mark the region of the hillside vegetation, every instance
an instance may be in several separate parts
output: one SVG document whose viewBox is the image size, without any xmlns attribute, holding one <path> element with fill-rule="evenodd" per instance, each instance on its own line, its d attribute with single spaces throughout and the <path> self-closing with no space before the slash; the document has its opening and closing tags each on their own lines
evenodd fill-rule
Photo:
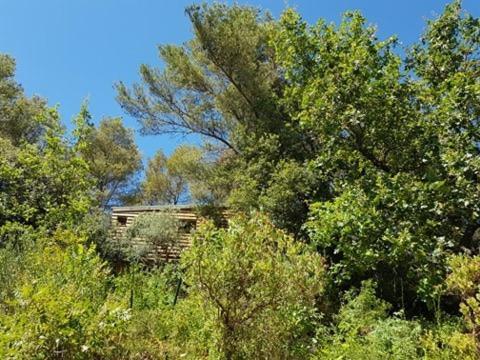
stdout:
<svg viewBox="0 0 480 360">
<path fill-rule="evenodd" d="M 40 97 L 27 97 L 15 78 L 15 61 L 9 55 L 0 55 L 0 359 L 479 359 L 480 349 L 480 20 L 463 11 L 460 1 L 452 1 L 437 18 L 428 21 L 420 41 L 404 49 L 397 38 L 378 39 L 376 31 L 359 12 L 345 13 L 340 24 L 308 23 L 295 11 L 287 8 L 278 19 L 255 7 L 215 3 L 189 6 L 185 11 L 192 26 L 192 38 L 184 44 L 159 46 L 163 68 L 140 65 L 140 82 L 130 85 L 120 81 L 115 85 L 118 101 L 127 114 L 137 119 L 142 135 L 200 135 L 202 146 L 182 145 L 167 157 L 161 149 L 144 166 L 131 129 L 126 128 L 120 118 L 91 119 L 87 103 L 82 104 L 69 132 L 56 110 Z M 174 244 L 181 224 L 168 213 L 139 217 L 122 241 L 111 237 L 108 210 L 114 205 L 188 203 L 193 203 L 209 219 L 192 233 L 192 246 L 183 253 L 179 262 L 148 262 L 144 255 L 151 245 Z M 226 229 L 215 225 L 215 208 L 226 205 L 234 215 Z M 140 249 L 127 239 L 140 235 L 151 243 Z"/>
</svg>

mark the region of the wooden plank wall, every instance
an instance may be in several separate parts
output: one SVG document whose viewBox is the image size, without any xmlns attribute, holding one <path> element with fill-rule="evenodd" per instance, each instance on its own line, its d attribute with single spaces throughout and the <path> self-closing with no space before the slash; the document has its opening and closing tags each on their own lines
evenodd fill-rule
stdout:
<svg viewBox="0 0 480 360">
<path fill-rule="evenodd" d="M 112 238 L 118 241 L 122 241 L 128 228 L 133 224 L 136 217 L 142 214 L 163 211 L 169 211 L 178 218 L 184 227 L 181 231 L 178 246 L 160 247 L 152 249 L 145 254 L 144 260 L 155 262 L 159 260 L 172 262 L 178 260 L 182 251 L 191 245 L 191 233 L 203 219 L 198 216 L 194 207 L 181 206 L 175 207 L 151 206 L 139 206 L 137 207 L 114 207 L 112 210 Z M 145 240 L 138 238 L 134 240 L 133 246 L 137 247 L 141 250 L 142 247 L 147 247 Z M 225 220 L 223 225 L 226 225 L 229 215 L 227 211 L 223 209 L 222 213 Z"/>
</svg>

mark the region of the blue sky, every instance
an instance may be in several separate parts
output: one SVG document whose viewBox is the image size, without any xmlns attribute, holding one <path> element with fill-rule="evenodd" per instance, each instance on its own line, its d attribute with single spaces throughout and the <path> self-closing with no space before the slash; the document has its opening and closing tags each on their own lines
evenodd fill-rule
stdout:
<svg viewBox="0 0 480 360">
<path fill-rule="evenodd" d="M 28 95 L 37 94 L 48 99 L 51 105 L 59 105 L 64 121 L 68 123 L 77 112 L 83 100 L 87 97 L 95 122 L 105 116 L 123 116 L 127 125 L 136 129 L 136 121 L 125 115 L 115 100 L 114 83 L 120 80 L 130 84 L 138 79 L 138 68 L 141 63 L 162 66 L 157 57 L 157 45 L 168 43 L 180 44 L 190 38 L 190 26 L 183 9 L 194 1 L 171 0 L 0 0 L 0 52 L 12 55 L 17 61 L 17 79 L 23 86 Z M 447 0 L 292 0 L 288 1 L 278 0 L 239 0 L 241 4 L 255 5 L 268 10 L 275 16 L 279 15 L 286 5 L 293 6 L 311 23 L 320 18 L 337 23 L 345 10 L 360 9 L 370 23 L 377 25 L 379 37 L 383 38 L 396 34 L 405 46 L 418 39 L 425 26 L 425 21 L 441 12 Z M 145 157 L 151 156 L 160 148 L 169 153 L 179 144 L 190 140 L 159 136 L 142 137 L 137 135 L 137 142 Z M 480 0 L 464 0 L 464 9 L 476 16 L 480 16 Z"/>
</svg>

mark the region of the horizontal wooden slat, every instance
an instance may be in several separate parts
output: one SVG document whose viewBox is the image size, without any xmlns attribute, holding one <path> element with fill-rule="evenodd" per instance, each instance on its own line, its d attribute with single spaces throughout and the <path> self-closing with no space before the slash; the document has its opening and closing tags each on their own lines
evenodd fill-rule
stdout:
<svg viewBox="0 0 480 360">
<path fill-rule="evenodd" d="M 196 207 L 189 205 L 181 206 L 142 206 L 114 207 L 112 210 L 112 222 L 111 237 L 115 240 L 121 241 L 129 227 L 133 225 L 135 218 L 142 214 L 159 212 L 164 211 L 168 211 L 180 221 L 193 222 L 193 229 L 204 220 L 198 217 L 196 211 Z M 182 251 L 186 248 L 190 247 L 192 240 L 190 231 L 180 233 L 178 241 L 174 246 L 166 247 L 158 247 L 155 249 L 151 249 L 145 254 L 144 259 L 149 260 L 156 261 L 160 259 L 164 260 L 173 261 L 178 260 Z M 231 216 L 231 212 L 224 208 L 220 208 L 224 219 L 221 226 L 227 226 L 228 220 Z M 140 247 L 145 246 L 151 246 L 140 238 L 132 240 L 132 245 Z M 124 223 L 119 223 L 118 218 L 123 218 Z"/>
</svg>

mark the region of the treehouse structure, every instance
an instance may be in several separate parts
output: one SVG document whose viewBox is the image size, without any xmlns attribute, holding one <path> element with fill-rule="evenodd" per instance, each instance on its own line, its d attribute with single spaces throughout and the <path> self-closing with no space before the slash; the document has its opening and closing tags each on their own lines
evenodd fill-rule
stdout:
<svg viewBox="0 0 480 360">
<path fill-rule="evenodd" d="M 172 205 L 168 206 L 162 205 L 157 205 L 153 206 L 135 206 L 113 207 L 111 220 L 112 226 L 112 237 L 114 241 L 124 242 L 126 237 L 127 229 L 134 224 L 135 218 L 142 214 L 146 214 L 167 212 L 179 220 L 180 224 L 177 244 L 167 246 L 155 247 L 148 252 L 145 257 L 147 260 L 156 261 L 160 260 L 169 261 L 177 261 L 182 251 L 191 245 L 192 237 L 192 233 L 201 222 L 209 218 L 213 217 L 218 225 L 226 227 L 228 222 L 229 214 L 228 210 L 222 207 L 210 208 L 207 209 L 193 205 Z M 145 239 L 136 238 L 132 240 L 133 244 L 127 244 L 140 248 L 146 245 Z"/>
</svg>

